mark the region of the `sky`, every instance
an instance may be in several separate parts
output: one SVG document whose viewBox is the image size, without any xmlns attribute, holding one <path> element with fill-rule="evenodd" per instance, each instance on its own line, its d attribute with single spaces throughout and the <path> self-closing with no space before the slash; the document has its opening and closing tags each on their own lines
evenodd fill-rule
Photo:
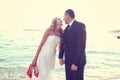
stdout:
<svg viewBox="0 0 120 80">
<path fill-rule="evenodd" d="M 49 27 L 50 24 L 52 19 L 57 16 L 63 19 L 64 12 L 65 10 L 70 8 L 74 10 L 76 15 L 76 20 L 78 20 L 86 24 L 88 30 L 104 30 L 108 31 L 114 29 L 120 29 L 120 22 L 119 24 L 120 18 L 120 9 L 119 11 L 120 5 L 119 6 L 120 0 L 0 0 L 0 30 L 4 30 L 2 29 L 9 30 L 14 29 L 31 28 L 44 29 L 48 27 Z"/>
<path fill-rule="evenodd" d="M 63 16 L 66 9 L 73 9 L 75 13 L 76 17 L 75 19 L 84 23 L 85 23 L 87 31 L 87 41 L 89 44 L 91 48 L 96 48 L 105 50 L 105 44 L 107 47 L 106 49 L 113 49 L 113 46 L 116 47 L 120 46 L 118 45 L 119 41 L 117 41 L 116 36 L 120 35 L 119 34 L 111 35 L 113 36 L 109 35 L 113 38 L 109 38 L 108 34 L 110 34 L 109 31 L 114 30 L 120 30 L 120 4 L 119 6 L 120 0 L 0 0 L 0 30 L 8 30 L 6 31 L 29 29 L 35 29 L 44 30 L 50 26 L 51 22 L 51 20 L 55 17 L 59 17 L 63 20 Z M 64 23 L 63 27 L 64 29 L 66 25 Z M 114 38 L 115 40 L 113 40 Z M 111 44 L 112 46 L 110 46 Z M 117 43 L 114 43 L 115 42 Z"/>
</svg>

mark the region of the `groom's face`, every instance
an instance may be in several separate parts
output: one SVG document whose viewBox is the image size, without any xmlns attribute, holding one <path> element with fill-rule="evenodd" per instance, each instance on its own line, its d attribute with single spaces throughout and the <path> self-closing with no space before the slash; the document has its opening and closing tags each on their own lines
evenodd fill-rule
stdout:
<svg viewBox="0 0 120 80">
<path fill-rule="evenodd" d="M 69 15 L 70 14 L 66 13 L 65 12 L 64 17 L 65 24 L 70 24 L 68 23 L 69 19 Z"/>
</svg>

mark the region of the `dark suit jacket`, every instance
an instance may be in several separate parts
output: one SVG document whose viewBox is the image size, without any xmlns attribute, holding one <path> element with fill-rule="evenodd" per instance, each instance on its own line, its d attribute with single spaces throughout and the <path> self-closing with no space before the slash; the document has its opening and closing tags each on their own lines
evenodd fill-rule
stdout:
<svg viewBox="0 0 120 80">
<path fill-rule="evenodd" d="M 81 66 L 86 64 L 86 56 L 85 52 L 86 44 L 86 29 L 84 24 L 75 20 L 71 26 L 69 31 L 67 28 L 66 26 L 66 28 L 63 35 L 63 40 L 61 44 L 61 48 L 59 54 L 59 58 L 63 58 L 63 57 L 65 53 L 65 64 L 73 64 L 77 66 Z"/>
</svg>

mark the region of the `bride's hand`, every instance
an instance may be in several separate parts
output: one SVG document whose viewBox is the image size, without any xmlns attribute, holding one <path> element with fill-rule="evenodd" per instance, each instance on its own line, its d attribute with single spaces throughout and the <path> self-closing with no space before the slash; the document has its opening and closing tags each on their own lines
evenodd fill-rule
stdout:
<svg viewBox="0 0 120 80">
<path fill-rule="evenodd" d="M 59 59 L 59 64 L 62 65 L 64 64 L 64 60 L 63 59 Z"/>
<path fill-rule="evenodd" d="M 32 62 L 32 65 L 35 66 L 37 61 L 35 58 Z"/>
</svg>

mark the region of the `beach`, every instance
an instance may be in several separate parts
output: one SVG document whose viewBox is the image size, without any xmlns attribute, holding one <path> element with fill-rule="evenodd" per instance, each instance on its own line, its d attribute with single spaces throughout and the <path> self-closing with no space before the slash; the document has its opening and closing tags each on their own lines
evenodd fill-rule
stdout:
<svg viewBox="0 0 120 80">
<path fill-rule="evenodd" d="M 10 31 L 4 31 L 4 30 L 0 32 L 0 80 L 38 80 L 38 79 L 33 76 L 33 78 L 31 79 L 29 79 L 27 75 L 26 74 L 27 69 L 33 58 L 35 54 L 37 48 L 39 44 L 42 37 L 42 35 L 44 31 L 40 30 L 28 30 Z M 118 47 L 120 44 L 120 40 L 116 40 L 118 39 L 108 37 L 108 38 L 102 41 L 106 41 L 106 42 L 102 44 L 100 42 L 97 48 L 95 45 L 97 45 L 97 41 L 95 44 L 90 42 L 88 42 L 86 50 L 87 59 L 87 63 L 85 67 L 85 71 L 84 76 L 85 80 L 120 80 L 120 58 L 120 48 Z M 65 80 L 65 74 L 64 65 L 62 66 L 59 65 L 58 58 L 58 49 L 56 55 L 56 60 L 55 73 L 56 79 L 54 80 Z M 93 39 L 88 39 L 89 41 Z M 108 40 L 110 41 L 108 43 L 107 39 Z M 107 46 L 105 45 L 106 43 L 107 45 Z M 96 41 L 98 40 L 97 38 Z"/>
</svg>

